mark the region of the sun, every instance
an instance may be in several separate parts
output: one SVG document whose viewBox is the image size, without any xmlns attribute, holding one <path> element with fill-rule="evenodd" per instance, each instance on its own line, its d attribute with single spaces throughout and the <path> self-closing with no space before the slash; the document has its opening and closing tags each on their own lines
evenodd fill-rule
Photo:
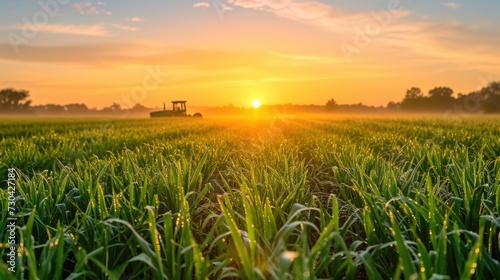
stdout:
<svg viewBox="0 0 500 280">
<path fill-rule="evenodd" d="M 259 100 L 254 100 L 252 103 L 252 107 L 254 108 L 258 108 L 262 105 L 261 104 Z"/>
</svg>

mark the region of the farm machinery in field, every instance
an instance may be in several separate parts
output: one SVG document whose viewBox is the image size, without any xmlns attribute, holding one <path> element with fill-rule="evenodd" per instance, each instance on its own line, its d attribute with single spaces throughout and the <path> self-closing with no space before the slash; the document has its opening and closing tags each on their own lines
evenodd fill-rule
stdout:
<svg viewBox="0 0 500 280">
<path fill-rule="evenodd" d="M 188 101 L 172 101 L 172 110 L 167 110 L 164 102 L 164 109 L 161 111 L 151 112 L 150 114 L 151 118 L 164 117 L 190 117 L 201 118 L 203 114 L 199 113 L 196 113 L 192 116 L 187 114 L 186 103 Z"/>
</svg>

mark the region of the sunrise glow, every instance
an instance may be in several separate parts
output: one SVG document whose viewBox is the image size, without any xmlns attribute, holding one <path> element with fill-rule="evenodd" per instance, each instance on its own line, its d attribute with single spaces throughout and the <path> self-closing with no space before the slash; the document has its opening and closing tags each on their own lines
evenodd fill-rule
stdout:
<svg viewBox="0 0 500 280">
<path fill-rule="evenodd" d="M 252 107 L 256 109 L 260 107 L 261 106 L 261 102 L 258 100 L 254 100 L 252 103 Z"/>
<path fill-rule="evenodd" d="M 23 1 L 2 2 L 2 10 L 8 11 L 0 19 L 0 62 L 0 85 L 29 91 L 34 104 L 59 103 L 85 103 L 91 107 L 108 106 L 115 102 L 127 109 L 138 103 L 151 107 L 162 107 L 163 101 L 188 100 L 188 106 L 220 106 L 228 104 L 246 107 L 253 91 L 266 92 L 266 104 L 325 104 L 331 97 L 341 104 L 385 105 L 391 101 L 400 101 L 409 87 L 417 86 L 426 91 L 436 86 L 450 86 L 456 93 L 469 93 L 500 77 L 500 58 L 497 54 L 500 36 L 498 12 L 500 2 L 460 1 L 442 3 L 425 1 L 367 1 L 356 3 L 349 1 L 300 0 L 142 1 Z M 46 8 L 45 2 L 58 4 Z"/>
</svg>

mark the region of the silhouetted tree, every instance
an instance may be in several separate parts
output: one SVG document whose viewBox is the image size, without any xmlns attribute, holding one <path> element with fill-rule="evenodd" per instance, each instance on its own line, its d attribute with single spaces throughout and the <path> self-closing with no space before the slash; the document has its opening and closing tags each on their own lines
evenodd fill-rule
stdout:
<svg viewBox="0 0 500 280">
<path fill-rule="evenodd" d="M 423 96 L 423 93 L 420 88 L 415 87 L 411 87 L 413 88 L 407 90 L 405 96 L 405 97 L 401 103 L 401 109 L 408 111 L 421 111 L 425 110 L 426 97 Z"/>
<path fill-rule="evenodd" d="M 111 110 L 114 111 L 121 111 L 121 105 L 117 103 L 113 103 L 110 107 Z"/>
<path fill-rule="evenodd" d="M 480 92 L 481 96 L 483 96 L 484 100 L 482 104 L 482 107 L 485 113 L 500 113 L 500 82 L 491 82 L 487 87 L 483 88 Z"/>
<path fill-rule="evenodd" d="M 337 102 L 332 98 L 333 99 L 328 100 L 326 104 L 326 110 L 329 111 L 334 111 L 338 106 Z"/>
<path fill-rule="evenodd" d="M 448 87 L 437 87 L 430 90 L 428 96 L 424 96 L 419 88 L 414 87 L 408 90 L 400 106 L 402 110 L 411 111 L 422 111 L 444 112 L 467 113 L 500 113 L 500 80 L 489 84 L 480 90 L 465 94 L 459 93 L 457 98 L 453 97 L 453 90 Z M 395 106 L 392 104 L 388 104 L 388 108 Z"/>
<path fill-rule="evenodd" d="M 121 112 L 122 110 L 121 105 L 115 102 L 109 107 L 106 107 L 102 109 L 102 112 L 109 113 L 114 113 Z"/>
<path fill-rule="evenodd" d="M 444 97 L 448 98 L 452 96 L 453 92 L 453 91 L 451 88 L 447 87 L 437 87 L 429 91 L 429 94 L 431 98 L 440 98 Z"/>
<path fill-rule="evenodd" d="M 18 112 L 23 111 L 29 108 L 32 100 L 26 100 L 29 96 L 29 91 L 23 90 L 18 90 L 10 88 L 0 90 L 0 112 Z"/>
<path fill-rule="evenodd" d="M 412 87 L 412 88 L 407 90 L 405 97 L 405 99 L 417 99 L 423 97 L 423 93 L 420 88 L 416 87 Z"/>
<path fill-rule="evenodd" d="M 131 110 L 136 111 L 145 111 L 149 109 L 145 106 L 141 104 L 138 103 L 134 105 L 131 109 Z"/>
<path fill-rule="evenodd" d="M 400 108 L 401 103 L 396 103 L 391 101 L 391 103 L 390 101 L 387 105 L 387 109 L 392 110 L 399 110 Z"/>
<path fill-rule="evenodd" d="M 452 111 L 453 112 L 461 114 L 480 113 L 482 104 L 482 97 L 481 99 L 478 92 L 472 92 L 474 93 L 466 94 L 458 93 L 457 97 L 455 101 L 454 107 Z"/>
<path fill-rule="evenodd" d="M 60 114 L 65 112 L 65 107 L 61 105 L 55 104 L 45 104 L 47 105 L 42 105 L 41 107 L 44 113 L 53 114 Z"/>
<path fill-rule="evenodd" d="M 401 103 L 401 109 L 408 111 L 421 112 L 445 112 L 451 110 L 456 103 L 456 99 L 452 96 L 454 91 L 448 87 L 437 87 L 429 91 L 429 96 L 424 96 L 423 92 L 418 87 L 413 87 L 407 90 L 405 97 Z"/>
<path fill-rule="evenodd" d="M 64 109 L 69 113 L 74 113 L 79 114 L 86 113 L 89 111 L 88 107 L 84 104 L 78 104 L 74 103 L 76 104 L 68 104 L 64 106 Z"/>
<path fill-rule="evenodd" d="M 448 87 L 437 87 L 429 91 L 429 98 L 426 106 L 429 111 L 442 112 L 452 109 L 456 99 L 452 97 L 453 93 L 452 89 Z"/>
</svg>

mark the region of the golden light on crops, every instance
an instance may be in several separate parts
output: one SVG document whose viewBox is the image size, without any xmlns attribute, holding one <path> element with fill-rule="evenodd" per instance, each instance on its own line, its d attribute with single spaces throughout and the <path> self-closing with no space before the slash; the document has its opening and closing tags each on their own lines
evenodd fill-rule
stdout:
<svg viewBox="0 0 500 280">
<path fill-rule="evenodd" d="M 261 106 L 261 102 L 258 100 L 254 100 L 252 103 L 252 107 L 256 109 L 260 107 Z"/>
</svg>

